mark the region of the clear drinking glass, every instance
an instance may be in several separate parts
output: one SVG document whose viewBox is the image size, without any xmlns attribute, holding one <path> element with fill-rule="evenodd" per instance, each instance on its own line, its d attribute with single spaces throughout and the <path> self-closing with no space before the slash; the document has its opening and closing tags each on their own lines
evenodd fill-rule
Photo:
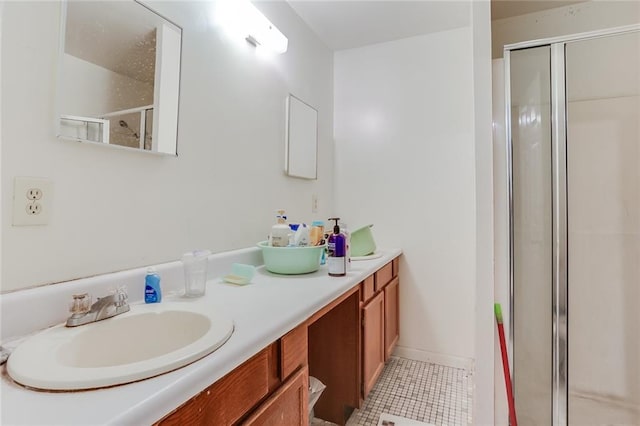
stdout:
<svg viewBox="0 0 640 426">
<path fill-rule="evenodd" d="M 205 294 L 206 284 L 208 256 L 212 253 L 207 250 L 196 250 L 191 252 L 185 253 L 182 257 L 182 261 L 184 266 L 185 284 L 185 297 L 200 297 Z"/>
</svg>

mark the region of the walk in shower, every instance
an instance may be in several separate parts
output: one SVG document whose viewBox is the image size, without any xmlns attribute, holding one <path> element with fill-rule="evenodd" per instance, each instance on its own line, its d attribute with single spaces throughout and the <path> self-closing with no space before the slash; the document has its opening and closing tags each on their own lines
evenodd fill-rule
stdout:
<svg viewBox="0 0 640 426">
<path fill-rule="evenodd" d="M 640 25 L 592 33 L 504 46 L 505 73 L 510 242 L 511 354 L 513 361 L 513 382 L 518 420 L 521 425 L 566 425 L 640 424 Z"/>
</svg>

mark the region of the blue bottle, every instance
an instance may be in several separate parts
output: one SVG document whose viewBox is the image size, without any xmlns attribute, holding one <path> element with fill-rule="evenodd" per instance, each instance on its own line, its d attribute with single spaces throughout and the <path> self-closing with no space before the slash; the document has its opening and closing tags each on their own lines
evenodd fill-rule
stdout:
<svg viewBox="0 0 640 426">
<path fill-rule="evenodd" d="M 346 276 L 346 236 L 340 232 L 340 229 L 338 224 L 339 218 L 331 218 L 328 220 L 333 220 L 336 222 L 332 233 L 328 239 L 328 256 L 327 260 L 328 270 L 328 275 L 333 276 Z"/>
<path fill-rule="evenodd" d="M 157 303 L 161 302 L 162 297 L 160 283 L 160 278 L 155 269 L 151 267 L 147 269 L 147 274 L 145 278 L 145 303 Z"/>
</svg>

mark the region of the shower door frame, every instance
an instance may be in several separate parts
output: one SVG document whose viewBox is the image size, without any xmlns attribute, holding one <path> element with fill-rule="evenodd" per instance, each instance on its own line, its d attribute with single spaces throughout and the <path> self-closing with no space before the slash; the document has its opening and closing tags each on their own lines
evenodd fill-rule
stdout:
<svg viewBox="0 0 640 426">
<path fill-rule="evenodd" d="M 547 46 L 551 49 L 550 59 L 552 186 L 552 421 L 554 426 L 564 426 L 568 424 L 568 318 L 567 314 L 568 296 L 567 189 L 567 111 L 565 63 L 566 57 L 566 45 L 572 42 L 636 32 L 640 32 L 640 24 L 626 26 L 504 45 L 505 120 L 507 180 L 509 268 L 509 353 L 511 357 L 511 375 L 514 376 L 513 366 L 514 342 L 514 223 L 513 184 L 513 151 L 511 131 L 511 96 L 510 55 L 511 51 Z"/>
</svg>

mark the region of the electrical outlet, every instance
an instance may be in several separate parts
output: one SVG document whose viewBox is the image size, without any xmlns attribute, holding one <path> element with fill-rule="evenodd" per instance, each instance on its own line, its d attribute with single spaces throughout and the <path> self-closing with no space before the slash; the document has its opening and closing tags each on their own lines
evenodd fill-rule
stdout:
<svg viewBox="0 0 640 426">
<path fill-rule="evenodd" d="M 21 177 L 15 177 L 14 182 L 13 217 L 12 225 L 17 226 L 46 225 L 50 221 L 53 191 L 53 183 L 48 179 L 43 178 Z"/>
<path fill-rule="evenodd" d="M 311 209 L 312 213 L 317 213 L 318 211 L 318 198 L 317 194 L 312 194 L 312 207 Z"/>
<path fill-rule="evenodd" d="M 27 192 L 27 199 L 32 200 L 40 200 L 42 197 L 42 190 L 39 188 L 30 188 Z"/>
<path fill-rule="evenodd" d="M 42 210 L 42 206 L 40 203 L 33 201 L 35 202 L 29 203 L 27 204 L 26 209 L 28 215 L 36 215 L 41 214 Z"/>
</svg>

